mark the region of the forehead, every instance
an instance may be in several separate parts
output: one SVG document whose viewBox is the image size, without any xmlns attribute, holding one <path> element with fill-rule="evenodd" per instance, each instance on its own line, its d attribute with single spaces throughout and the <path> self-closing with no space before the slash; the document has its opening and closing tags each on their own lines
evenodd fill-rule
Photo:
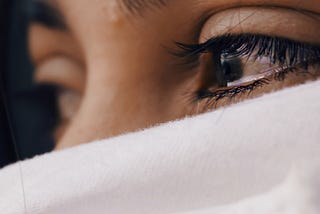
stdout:
<svg viewBox="0 0 320 214">
<path fill-rule="evenodd" d="M 69 1 L 77 5 L 77 2 L 86 2 L 87 4 L 108 5 L 117 6 L 131 13 L 136 14 L 143 14 L 147 10 L 162 8 L 166 6 L 174 6 L 178 7 L 182 10 L 187 9 L 196 9 L 200 7 L 215 8 L 223 8 L 241 6 L 278 6 L 291 8 L 298 9 L 304 9 L 310 11 L 320 13 L 320 0 L 303 0 L 305 1 L 297 0 L 240 0 L 242 1 L 236 0 L 97 0 L 81 1 L 83 0 L 76 1 L 68 0 L 68 1 L 62 0 L 30 0 L 33 1 L 40 1 L 47 2 L 51 4 L 55 4 L 55 2 L 60 2 L 58 3 L 63 4 Z"/>
<path fill-rule="evenodd" d="M 115 6 L 116 5 L 122 8 L 131 13 L 136 14 L 143 14 L 143 12 L 147 9 L 153 9 L 161 7 L 166 5 L 167 3 L 175 1 L 176 0 L 91 0 L 86 2 L 88 3 L 102 5 L 111 5 Z M 63 4 L 65 1 L 57 0 L 29 0 L 32 2 L 39 2 L 46 3 L 52 6 L 57 5 Z M 75 4 L 77 4 L 77 1 L 75 1 Z M 181 3 L 183 3 L 182 0 Z"/>
</svg>

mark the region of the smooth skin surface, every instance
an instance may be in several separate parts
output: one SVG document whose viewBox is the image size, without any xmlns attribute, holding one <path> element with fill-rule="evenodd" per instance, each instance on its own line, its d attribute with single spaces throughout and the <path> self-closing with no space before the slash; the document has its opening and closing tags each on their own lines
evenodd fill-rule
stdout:
<svg viewBox="0 0 320 214">
<path fill-rule="evenodd" d="M 207 106 L 205 100 L 194 101 L 193 93 L 206 85 L 211 85 L 208 81 L 211 72 L 214 68 L 208 56 L 203 56 L 197 66 L 181 65 L 181 59 L 171 53 L 177 50 L 175 41 L 194 44 L 205 41 L 210 38 L 228 33 L 257 33 L 265 35 L 283 37 L 301 42 L 320 44 L 320 2 L 316 0 L 209 0 L 170 0 L 163 6 L 147 6 L 130 12 L 120 0 L 54 0 L 46 2 L 60 13 L 66 27 L 62 29 L 50 27 L 35 22 L 30 26 L 29 37 L 30 54 L 35 65 L 35 81 L 40 84 L 49 83 L 60 87 L 59 100 L 61 123 L 56 132 L 57 142 L 56 150 L 149 127 L 157 124 L 200 113 L 286 87 L 306 82 L 318 78 L 319 68 L 310 68 L 315 75 L 309 76 L 291 74 L 283 81 L 278 81 L 253 91 L 249 94 L 236 96 L 233 100 L 223 99 L 213 106 Z"/>
</svg>

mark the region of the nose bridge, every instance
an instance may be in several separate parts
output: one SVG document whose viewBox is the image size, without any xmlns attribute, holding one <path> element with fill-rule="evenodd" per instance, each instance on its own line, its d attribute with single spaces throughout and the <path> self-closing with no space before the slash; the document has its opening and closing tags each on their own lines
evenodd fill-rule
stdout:
<svg viewBox="0 0 320 214">
<path fill-rule="evenodd" d="M 137 127 L 145 127 L 149 124 L 143 124 L 150 115 L 154 115 L 156 108 L 153 104 L 158 102 L 158 98 L 153 91 L 153 84 L 151 67 L 148 62 L 142 60 L 144 52 L 131 53 L 127 50 L 136 49 L 134 46 L 130 46 L 130 40 L 125 49 L 121 50 L 109 51 L 108 47 L 116 45 L 115 43 L 109 45 L 105 43 L 104 47 L 100 46 L 101 50 L 96 50 L 97 52 L 87 59 L 87 85 L 85 90 L 85 94 L 80 114 L 84 121 L 94 121 L 94 124 L 86 124 L 87 127 L 96 127 L 95 130 L 101 130 L 102 137 L 115 135 L 126 131 L 133 130 Z"/>
<path fill-rule="evenodd" d="M 113 23 L 109 24 L 111 32 L 99 33 L 92 33 L 91 39 L 86 42 L 86 47 L 87 81 L 87 90 L 90 94 L 93 90 L 97 94 L 103 92 L 105 101 L 113 104 L 111 107 L 116 103 L 122 103 L 127 104 L 129 99 L 132 106 L 137 106 L 133 103 L 146 101 L 146 97 L 140 101 L 140 95 L 146 91 L 157 90 L 154 86 L 157 81 L 159 74 L 154 68 L 156 52 L 159 50 L 152 40 L 149 41 L 148 37 L 138 32 L 130 24 L 121 25 L 117 25 Z M 119 109 L 127 105 L 120 105 Z"/>
<path fill-rule="evenodd" d="M 113 94 L 122 93 L 123 96 L 128 93 L 132 93 L 138 89 L 142 89 L 148 84 L 145 80 L 153 73 L 152 62 L 155 57 L 152 57 L 156 44 L 153 33 L 142 29 L 142 26 L 137 26 L 130 20 L 128 14 L 124 13 L 122 5 L 119 0 L 112 0 L 104 1 L 102 8 L 101 5 L 101 0 L 94 0 L 99 2 L 99 4 L 90 4 L 89 10 L 94 11 L 95 15 L 91 15 L 86 18 L 84 23 L 75 23 L 75 31 L 84 54 L 87 72 L 87 83 L 88 89 L 100 87 L 106 89 L 106 86 L 110 87 L 108 91 Z M 87 16 L 87 14 L 82 15 Z"/>
<path fill-rule="evenodd" d="M 96 23 L 96 27 L 88 26 L 88 32 L 83 26 L 83 24 L 89 25 L 91 23 L 79 23 L 77 34 L 83 49 L 86 67 L 86 85 L 84 95 L 80 109 L 65 136 L 62 140 L 62 144 L 75 137 L 77 142 L 87 142 L 92 140 L 104 138 L 145 127 L 157 123 L 161 113 L 157 113 L 161 107 L 160 100 L 161 95 L 159 87 L 157 87 L 157 73 L 154 69 L 154 61 L 156 57 L 156 51 L 153 47 L 155 42 L 132 26 L 123 16 L 111 17 L 107 15 L 95 16 L 95 20 L 90 21 Z M 104 20 L 101 16 L 105 17 L 109 20 Z M 109 8 L 109 3 L 105 5 Z"/>
<path fill-rule="evenodd" d="M 155 114 L 150 107 L 150 103 L 155 103 L 150 99 L 157 99 L 154 97 L 145 97 L 142 91 L 146 91 L 148 86 L 144 83 L 138 82 L 138 78 L 131 79 L 125 76 L 125 66 L 121 66 L 118 64 L 114 64 L 111 66 L 93 66 L 86 72 L 91 73 L 87 80 L 87 84 L 81 106 L 78 113 L 62 141 L 61 145 L 63 148 L 64 143 L 69 143 L 69 140 L 82 143 L 88 142 L 94 140 L 110 137 L 123 133 L 136 130 L 138 128 L 150 126 L 148 116 Z M 126 71 L 133 71 L 128 68 Z"/>
<path fill-rule="evenodd" d="M 141 52 L 131 53 L 127 52 L 130 48 L 130 41 L 125 49 L 117 48 L 114 52 L 112 47 L 110 50 L 106 44 L 105 50 L 103 50 L 98 54 L 88 58 L 87 65 L 87 89 L 88 93 L 92 93 L 94 90 L 96 94 L 97 93 L 103 92 L 111 98 L 116 97 L 119 99 L 122 97 L 132 96 L 140 91 L 145 90 L 144 88 L 148 87 L 148 81 L 144 81 L 148 78 L 149 73 L 149 69 L 148 62 L 141 60 Z M 117 46 L 114 43 L 109 46 Z M 117 97 L 119 94 L 121 97 Z"/>
<path fill-rule="evenodd" d="M 105 66 L 94 67 L 87 72 L 92 73 L 88 79 L 88 85 L 86 88 L 86 96 L 88 96 L 96 99 L 94 103 L 98 102 L 105 106 L 105 110 L 109 109 L 115 112 L 118 111 L 122 111 L 122 116 L 132 111 L 138 113 L 143 106 L 148 106 L 147 104 L 151 102 L 155 98 L 155 94 L 151 92 L 157 90 L 153 88 L 154 84 L 151 72 L 143 71 L 147 66 L 142 62 L 136 63 L 139 65 L 131 65 L 124 62 L 119 62 L 116 58 L 114 61 L 110 60 L 110 62 L 105 62 Z"/>
</svg>

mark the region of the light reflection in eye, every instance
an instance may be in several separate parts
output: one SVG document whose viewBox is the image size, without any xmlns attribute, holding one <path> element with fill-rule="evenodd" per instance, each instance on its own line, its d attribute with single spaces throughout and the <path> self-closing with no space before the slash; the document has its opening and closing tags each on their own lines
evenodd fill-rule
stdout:
<svg viewBox="0 0 320 214">
<path fill-rule="evenodd" d="M 285 87 L 288 82 L 292 85 L 305 82 L 310 79 L 315 79 L 320 75 L 314 67 L 320 65 L 320 47 L 316 45 L 299 42 L 284 38 L 255 34 L 247 34 L 233 35 L 228 34 L 217 37 L 213 37 L 204 43 L 198 44 L 190 44 L 176 43 L 181 50 L 178 56 L 188 63 L 192 63 L 195 60 L 199 60 L 201 56 L 211 54 L 211 60 L 215 66 L 207 72 L 212 72 L 214 77 L 211 81 L 211 86 L 207 86 L 196 92 L 196 100 L 200 101 L 204 99 L 213 106 L 217 106 L 217 102 L 225 98 L 229 98 L 228 100 L 241 98 L 241 95 L 245 94 L 249 95 L 258 88 L 264 88 L 268 85 L 268 92 Z M 298 78 L 290 75 L 291 81 L 285 81 L 289 74 L 300 74 L 298 73 L 312 74 L 308 76 L 302 76 Z"/>
<path fill-rule="evenodd" d="M 61 89 L 58 93 L 58 102 L 60 114 L 60 117 L 62 121 L 71 121 L 72 119 L 78 111 L 81 101 L 82 97 L 80 94 L 74 91 L 69 90 L 65 89 Z"/>
<path fill-rule="evenodd" d="M 281 65 L 273 65 L 269 58 L 267 57 L 260 57 L 256 60 L 255 57 L 246 56 L 240 61 L 242 62 L 237 65 L 241 67 L 237 69 L 241 69 L 243 75 L 239 79 L 227 83 L 227 87 L 233 87 L 238 86 L 266 78 L 271 78 L 280 74 L 290 68 L 289 66 Z"/>
</svg>

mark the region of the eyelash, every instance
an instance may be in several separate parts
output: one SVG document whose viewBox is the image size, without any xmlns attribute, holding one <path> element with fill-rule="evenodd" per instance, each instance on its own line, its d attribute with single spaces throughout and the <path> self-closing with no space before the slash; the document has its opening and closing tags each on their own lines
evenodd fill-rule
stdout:
<svg viewBox="0 0 320 214">
<path fill-rule="evenodd" d="M 200 56 L 205 53 L 211 53 L 217 56 L 227 55 L 229 57 L 240 58 L 253 57 L 255 61 L 262 57 L 268 57 L 272 65 L 278 65 L 286 68 L 274 74 L 274 79 L 278 81 L 284 80 L 287 74 L 290 73 L 297 72 L 302 67 L 307 74 L 310 65 L 320 65 L 320 46 L 295 41 L 284 38 L 267 36 L 256 34 L 247 34 L 233 35 L 229 34 L 209 39 L 209 40 L 203 43 L 197 44 L 186 44 L 177 42 L 176 44 L 180 51 L 174 54 L 182 59 L 184 64 L 190 65 L 193 67 L 198 65 Z M 213 102 L 214 105 L 215 103 L 223 98 L 233 98 L 238 95 L 246 93 L 250 94 L 255 89 L 270 83 L 269 79 L 264 78 L 253 82 L 251 84 L 226 88 L 213 91 L 207 90 L 201 90 L 196 92 L 196 100 L 209 99 L 208 102 Z"/>
</svg>

